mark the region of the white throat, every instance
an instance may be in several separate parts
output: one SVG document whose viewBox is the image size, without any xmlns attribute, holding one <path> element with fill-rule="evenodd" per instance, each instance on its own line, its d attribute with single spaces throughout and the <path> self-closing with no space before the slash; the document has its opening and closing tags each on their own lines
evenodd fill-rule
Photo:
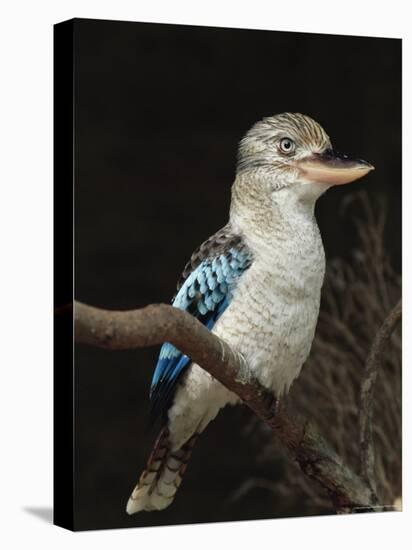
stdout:
<svg viewBox="0 0 412 550">
<path fill-rule="evenodd" d="M 299 242 L 312 238 L 319 239 L 319 233 L 314 214 L 315 201 L 327 190 L 327 185 L 311 184 L 303 184 L 281 185 L 279 181 L 273 181 L 273 176 L 266 178 L 261 175 L 241 175 L 236 178 L 232 190 L 232 201 L 230 211 L 230 220 L 234 230 L 242 233 L 248 244 L 255 251 L 261 249 L 266 250 L 274 246 L 282 248 L 292 249 L 299 246 Z"/>
</svg>

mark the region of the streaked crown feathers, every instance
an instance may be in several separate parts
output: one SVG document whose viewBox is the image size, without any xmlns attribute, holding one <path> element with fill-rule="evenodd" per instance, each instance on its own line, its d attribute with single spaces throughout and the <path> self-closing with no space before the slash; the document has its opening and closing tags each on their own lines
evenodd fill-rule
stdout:
<svg viewBox="0 0 412 550">
<path fill-rule="evenodd" d="M 314 120 L 308 116 L 300 113 L 284 113 L 266 117 L 254 124 L 239 143 L 237 169 L 238 173 L 247 170 L 259 168 L 267 168 L 272 170 L 285 164 L 285 160 L 282 156 L 277 146 L 281 138 L 288 138 L 294 141 L 301 151 L 322 151 L 330 146 L 330 139 L 322 127 Z"/>
</svg>

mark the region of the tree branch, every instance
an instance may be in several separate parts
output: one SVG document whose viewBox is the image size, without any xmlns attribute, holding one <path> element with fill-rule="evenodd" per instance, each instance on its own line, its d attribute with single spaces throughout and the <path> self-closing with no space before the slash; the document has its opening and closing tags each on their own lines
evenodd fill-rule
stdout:
<svg viewBox="0 0 412 550">
<path fill-rule="evenodd" d="M 381 366 L 384 349 L 394 329 L 401 318 L 402 312 L 402 302 L 401 298 L 387 317 L 376 335 L 369 352 L 366 362 L 363 380 L 361 386 L 359 419 L 360 433 L 359 437 L 360 449 L 361 472 L 364 478 L 368 483 L 373 491 L 376 492 L 375 469 L 375 457 L 373 437 L 373 395 L 378 373 Z"/>
<path fill-rule="evenodd" d="M 275 410 L 273 399 L 254 377 L 242 356 L 233 351 L 227 344 L 204 327 L 201 323 L 188 313 L 168 305 L 161 304 L 148 306 L 142 309 L 131 311 L 111 311 L 103 310 L 75 302 L 74 307 L 75 329 L 75 338 L 77 342 L 112 350 L 129 349 L 157 345 L 167 341 L 175 346 L 212 375 L 231 391 L 239 396 L 251 410 L 269 426 L 272 432 L 289 451 L 306 475 L 320 484 L 329 494 L 338 511 L 372 510 L 378 503 L 376 495 L 370 486 L 360 477 L 343 463 L 343 461 L 311 424 L 294 422 L 282 409 Z"/>
</svg>

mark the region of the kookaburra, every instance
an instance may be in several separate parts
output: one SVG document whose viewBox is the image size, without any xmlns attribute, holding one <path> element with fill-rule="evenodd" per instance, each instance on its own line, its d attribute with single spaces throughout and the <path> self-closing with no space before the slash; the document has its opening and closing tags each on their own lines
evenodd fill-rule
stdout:
<svg viewBox="0 0 412 550">
<path fill-rule="evenodd" d="M 321 126 L 309 117 L 298 113 L 286 113 L 266 118 L 256 123 L 240 142 L 236 175 L 233 185 L 228 223 L 202 244 L 194 253 L 184 270 L 173 305 L 190 313 L 242 355 L 260 383 L 278 399 L 288 391 L 308 356 L 315 333 L 325 269 L 324 249 L 314 213 L 315 202 L 329 187 L 353 182 L 373 170 L 373 166 L 363 160 L 353 160 L 334 151 L 329 138 Z M 166 342 L 161 349 L 153 378 L 150 395 L 153 417 L 161 417 L 162 427 L 146 467 L 127 504 L 127 512 L 131 514 L 143 510 L 161 510 L 170 505 L 180 484 L 196 438 L 225 405 L 238 403 L 240 399 L 172 345 Z"/>
</svg>

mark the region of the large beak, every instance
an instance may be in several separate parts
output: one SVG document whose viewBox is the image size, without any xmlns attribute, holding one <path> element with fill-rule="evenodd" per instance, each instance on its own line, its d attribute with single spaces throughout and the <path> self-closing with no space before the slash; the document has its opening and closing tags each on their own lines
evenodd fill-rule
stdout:
<svg viewBox="0 0 412 550">
<path fill-rule="evenodd" d="M 342 155 L 330 149 L 322 153 L 316 153 L 308 157 L 297 162 L 297 166 L 301 172 L 304 179 L 310 182 L 324 183 L 332 185 L 339 185 L 352 182 L 362 177 L 375 168 L 365 160 L 359 160 L 349 159 L 346 155 Z"/>
</svg>

